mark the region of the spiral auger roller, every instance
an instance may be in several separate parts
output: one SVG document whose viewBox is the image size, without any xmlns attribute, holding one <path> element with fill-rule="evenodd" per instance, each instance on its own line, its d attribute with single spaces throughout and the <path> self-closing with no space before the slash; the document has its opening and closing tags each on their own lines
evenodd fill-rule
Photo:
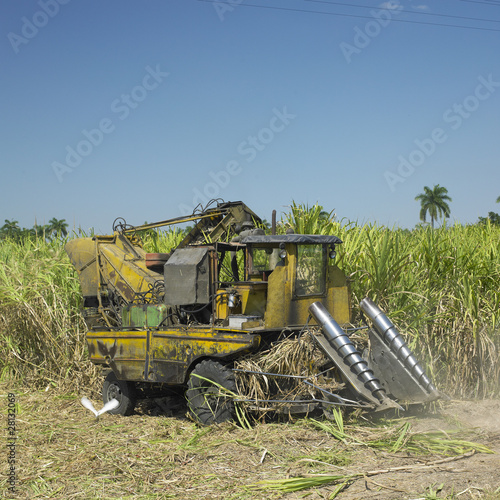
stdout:
<svg viewBox="0 0 500 500">
<path fill-rule="evenodd" d="M 395 408 L 402 409 L 397 403 L 387 397 L 386 391 L 366 361 L 359 352 L 345 332 L 329 313 L 321 302 L 315 302 L 309 306 L 309 311 L 321 327 L 323 332 L 316 333 L 314 337 L 316 341 L 325 354 L 333 361 L 351 387 L 368 402 L 375 405 L 376 409 Z"/>
<path fill-rule="evenodd" d="M 381 381 L 386 390 L 398 399 L 414 402 L 425 402 L 447 397 L 439 392 L 431 381 L 395 326 L 378 306 L 370 298 L 365 298 L 360 303 L 360 308 L 373 324 L 374 329 L 369 332 L 371 348 L 369 362 L 370 366 L 380 372 Z"/>
<path fill-rule="evenodd" d="M 403 409 L 396 401 L 415 402 L 423 402 L 435 400 L 442 396 L 434 386 L 394 326 L 377 306 L 369 299 L 364 299 L 361 304 L 362 311 L 372 320 L 375 330 L 370 330 L 370 341 L 371 347 L 368 359 L 364 358 L 345 332 L 329 313 L 322 303 L 316 302 L 309 307 L 309 311 L 322 329 L 314 338 L 325 354 L 333 361 L 350 387 L 378 410 L 389 408 Z"/>
</svg>

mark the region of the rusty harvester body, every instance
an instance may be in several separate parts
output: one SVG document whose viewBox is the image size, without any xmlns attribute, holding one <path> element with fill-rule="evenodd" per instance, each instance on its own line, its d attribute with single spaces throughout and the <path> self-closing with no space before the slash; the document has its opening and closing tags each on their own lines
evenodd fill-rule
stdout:
<svg viewBox="0 0 500 500">
<path fill-rule="evenodd" d="M 103 386 L 104 403 L 116 397 L 120 404 L 112 413 L 127 415 L 133 411 L 136 399 L 150 388 L 185 387 L 190 410 L 203 424 L 231 419 L 234 406 L 227 394 L 236 395 L 234 362 L 247 355 L 262 352 L 283 338 L 299 337 L 309 328 L 315 343 L 328 361 L 325 372 L 343 382 L 344 390 L 334 394 L 322 389 L 327 397 L 311 402 L 318 405 L 340 404 L 375 409 L 399 407 L 398 401 L 423 402 L 438 399 L 440 395 L 394 326 L 380 309 L 367 298 L 359 306 L 374 325 L 369 331 L 370 349 L 362 354 L 342 326 L 352 320 L 348 280 L 335 263 L 335 247 L 343 242 L 335 236 L 286 234 L 267 235 L 259 228 L 260 218 L 241 202 L 222 203 L 189 216 L 136 227 L 129 226 L 123 221 L 115 224 L 113 235 L 71 240 L 65 248 L 80 277 L 85 319 L 88 327 L 87 342 L 91 362 L 102 366 L 106 377 Z M 138 233 L 158 227 L 188 221 L 197 222 L 178 246 L 167 254 L 149 254 L 144 251 Z"/>
</svg>

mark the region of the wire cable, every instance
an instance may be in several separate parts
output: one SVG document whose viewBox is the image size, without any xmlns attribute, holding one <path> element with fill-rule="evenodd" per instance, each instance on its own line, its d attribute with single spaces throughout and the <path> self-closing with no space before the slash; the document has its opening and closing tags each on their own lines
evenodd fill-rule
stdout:
<svg viewBox="0 0 500 500">
<path fill-rule="evenodd" d="M 479 21 L 495 23 L 500 23 L 500 20 L 494 20 L 483 18 L 477 18 L 465 16 L 451 15 L 447 14 L 433 13 L 427 12 L 407 11 L 400 8 L 399 12 L 410 14 L 449 18 L 460 19 L 472 21 Z M 361 8 L 371 9 L 373 10 L 373 6 L 362 5 L 358 4 L 352 4 L 327 0 L 304 0 L 307 2 L 324 4 L 345 6 Z M 390 11 L 393 9 L 383 9 Z M 466 0 L 471 1 L 473 0 Z"/>
<path fill-rule="evenodd" d="M 238 7 L 257 8 L 271 10 L 316 14 L 326 15 L 340 17 L 345 17 L 365 19 L 373 20 L 373 16 L 367 16 L 352 14 L 345 14 L 305 9 L 271 6 L 243 3 L 238 5 Z M 500 32 L 500 29 L 489 28 L 474 26 L 467 26 L 442 23 L 433 23 L 413 20 L 391 19 L 391 22 L 426 25 L 431 26 L 448 27 L 473 30 L 497 32 Z M 214 3 L 214 0 L 198 0 L 196 1 L 207 3 Z"/>
<path fill-rule="evenodd" d="M 484 4 L 492 6 L 500 6 L 500 2 L 490 2 L 478 0 L 462 0 L 460 1 L 476 4 Z"/>
</svg>

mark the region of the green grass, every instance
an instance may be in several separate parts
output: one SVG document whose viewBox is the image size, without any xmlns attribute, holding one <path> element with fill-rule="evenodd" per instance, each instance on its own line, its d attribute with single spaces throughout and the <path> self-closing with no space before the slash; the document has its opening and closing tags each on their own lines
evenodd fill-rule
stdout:
<svg viewBox="0 0 500 500">
<path fill-rule="evenodd" d="M 488 447 L 465 439 L 467 433 L 463 431 L 445 431 L 412 432 L 410 421 L 406 419 L 391 421 L 385 426 L 366 426 L 354 425 L 344 426 L 342 415 L 340 411 L 336 409 L 335 422 L 330 422 L 311 419 L 306 421 L 315 428 L 324 431 L 346 445 L 364 446 L 370 448 L 394 453 L 402 451 L 416 455 L 433 455 L 437 454 L 445 456 L 461 455 L 471 452 L 476 452 L 488 454 L 493 453 Z"/>
<path fill-rule="evenodd" d="M 87 384 L 96 372 L 87 359 L 85 337 L 85 329 L 80 310 L 81 294 L 78 278 L 64 250 L 64 241 L 56 240 L 48 242 L 41 238 L 25 238 L 19 241 L 5 240 L 0 241 L 0 378 L 4 380 L 23 379 L 26 383 L 39 387 L 57 386 L 61 381 L 70 380 L 75 389 L 81 384 Z"/>
<path fill-rule="evenodd" d="M 491 224 L 464 226 L 456 225 L 433 230 L 429 227 L 418 227 L 412 231 L 369 224 L 345 223 L 337 221 L 332 213 L 326 213 L 317 205 L 310 207 L 293 203 L 288 214 L 284 215 L 278 227 L 280 233 L 291 227 L 298 232 L 312 232 L 337 235 L 345 242 L 337 248 L 337 262 L 350 279 L 354 322 L 361 324 L 359 301 L 367 295 L 377 302 L 398 327 L 441 389 L 451 395 L 459 397 L 490 397 L 499 394 L 500 364 L 500 227 Z M 22 379 L 41 387 L 67 384 L 78 386 L 91 384 L 98 372 L 88 363 L 84 337 L 85 331 L 80 311 L 81 299 L 78 278 L 63 249 L 64 241 L 25 238 L 18 241 L 0 240 L 0 380 Z M 179 229 L 149 231 L 143 240 L 147 252 L 168 252 L 177 245 L 184 234 Z"/>
</svg>

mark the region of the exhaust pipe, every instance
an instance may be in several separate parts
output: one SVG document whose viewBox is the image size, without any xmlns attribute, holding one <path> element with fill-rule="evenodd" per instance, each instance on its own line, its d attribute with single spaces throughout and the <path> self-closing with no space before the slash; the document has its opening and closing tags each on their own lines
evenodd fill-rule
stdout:
<svg viewBox="0 0 500 500">
<path fill-rule="evenodd" d="M 414 378 L 426 391 L 435 395 L 439 395 L 439 393 L 431 381 L 426 375 L 423 369 L 396 328 L 379 307 L 367 297 L 360 302 L 360 309 L 369 317 L 378 333 L 380 334 L 384 342 L 407 369 Z"/>
<path fill-rule="evenodd" d="M 322 303 L 318 302 L 314 302 L 309 307 L 309 311 L 321 327 L 330 345 L 340 357 L 344 364 L 348 366 L 351 372 L 355 374 L 358 379 L 380 403 L 387 399 L 384 388 L 381 385 L 379 380 L 375 377 L 373 372 L 368 366 L 368 364 L 357 350 L 352 342 L 344 331 L 332 317 Z M 342 370 L 342 366 L 338 367 Z"/>
</svg>

